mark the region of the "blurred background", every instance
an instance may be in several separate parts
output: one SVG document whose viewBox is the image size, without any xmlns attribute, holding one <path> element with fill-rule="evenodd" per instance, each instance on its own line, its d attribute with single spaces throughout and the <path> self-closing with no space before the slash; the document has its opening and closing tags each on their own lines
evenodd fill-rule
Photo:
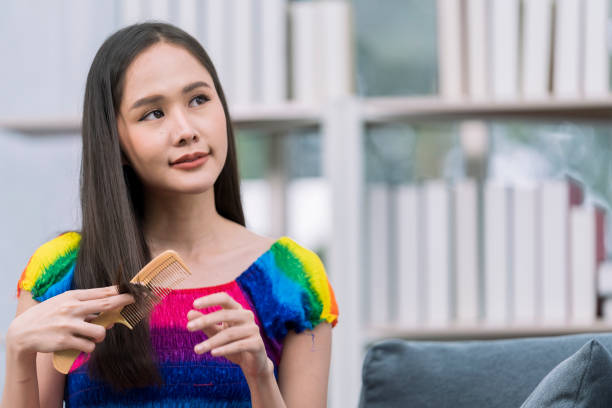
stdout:
<svg viewBox="0 0 612 408">
<path fill-rule="evenodd" d="M 330 407 L 356 405 L 362 355 L 369 342 L 388 336 L 432 339 L 505 337 L 612 329 L 612 272 L 609 241 L 612 162 L 612 111 L 610 57 L 612 50 L 611 2 L 607 0 L 325 0 L 315 1 L 265 0 L 5 0 L 0 18 L 0 225 L 5 232 L 0 239 L 1 296 L 0 331 L 2 338 L 16 311 L 16 282 L 35 248 L 65 230 L 79 228 L 80 115 L 87 71 L 98 46 L 114 31 L 131 23 L 153 19 L 174 23 L 194 35 L 211 55 L 227 95 L 237 134 L 243 201 L 249 228 L 267 236 L 287 235 L 321 255 L 337 295 L 341 316 L 335 331 Z"/>
</svg>

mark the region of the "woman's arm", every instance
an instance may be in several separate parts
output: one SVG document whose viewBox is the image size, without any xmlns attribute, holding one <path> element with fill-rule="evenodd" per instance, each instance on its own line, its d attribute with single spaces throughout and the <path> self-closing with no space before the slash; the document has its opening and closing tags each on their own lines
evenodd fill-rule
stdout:
<svg viewBox="0 0 612 408">
<path fill-rule="evenodd" d="M 327 395 L 329 371 L 331 352 L 331 325 L 327 323 L 321 323 L 311 331 L 305 331 L 299 334 L 291 331 L 285 339 L 279 370 L 279 379 L 278 386 L 273 373 L 273 363 L 269 361 L 269 370 L 266 375 L 251 378 L 247 377 L 247 381 L 249 385 L 253 407 L 259 407 L 322 408 L 327 406 Z"/>
<path fill-rule="evenodd" d="M 64 382 L 64 375 L 55 371 L 52 367 L 44 367 L 52 361 L 43 354 L 23 350 L 19 342 L 11 341 L 6 344 L 6 369 L 4 390 L 2 400 L 2 407 L 61 407 Z M 22 290 L 18 301 L 16 317 L 39 303 L 33 299 L 30 292 Z M 39 395 L 43 396 L 44 405 L 39 403 Z"/>
<path fill-rule="evenodd" d="M 31 293 L 22 289 L 18 303 L 17 315 L 6 332 L 6 362 L 5 383 L 1 406 L 5 408 L 22 407 L 47 407 L 56 408 L 62 405 L 64 377 L 55 371 L 52 366 L 52 352 L 58 350 L 75 349 L 91 353 L 95 347 L 95 343 L 103 340 L 106 332 L 105 328 L 85 321 L 93 314 L 122 307 L 135 301 L 132 296 L 126 294 L 118 295 L 115 287 L 68 291 L 40 303 L 32 299 Z"/>
<path fill-rule="evenodd" d="M 330 323 L 320 323 L 311 331 L 305 331 L 299 334 L 291 332 L 285 338 L 279 369 L 279 387 L 287 407 L 294 408 L 304 407 L 315 408 L 326 407 L 331 351 L 332 329 Z"/>
</svg>

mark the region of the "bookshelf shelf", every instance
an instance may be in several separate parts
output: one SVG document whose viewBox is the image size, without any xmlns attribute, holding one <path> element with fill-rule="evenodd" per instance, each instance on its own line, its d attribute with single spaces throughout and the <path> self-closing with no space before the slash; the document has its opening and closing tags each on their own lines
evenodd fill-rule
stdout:
<svg viewBox="0 0 612 408">
<path fill-rule="evenodd" d="M 400 338 L 414 340 L 431 340 L 435 341 L 460 340 L 479 340 L 547 336 L 551 336 L 586 333 L 612 332 L 612 322 L 606 321 L 597 321 L 591 324 L 545 325 L 521 325 L 493 326 L 481 324 L 471 325 L 452 324 L 446 327 L 405 327 L 394 325 L 369 326 L 366 330 L 366 341 L 370 342 L 385 338 Z"/>
<path fill-rule="evenodd" d="M 363 121 L 368 124 L 377 124 L 417 120 L 490 119 L 514 119 L 529 120 L 556 119 L 576 121 L 612 121 L 612 96 L 595 100 L 557 100 L 498 102 L 492 101 L 465 101 L 449 102 L 436 97 L 385 97 L 357 98 L 362 106 Z M 273 131 L 285 131 L 296 128 L 311 127 L 320 125 L 324 104 L 307 104 L 291 102 L 272 105 L 238 105 L 229 107 L 235 127 Z M 80 126 L 80 119 L 76 116 L 60 116 L 42 117 L 34 116 L 17 118 L 0 118 L 0 127 L 25 134 L 45 134 L 78 133 Z"/>
<path fill-rule="evenodd" d="M 320 106 L 289 102 L 284 104 L 272 105 L 240 105 L 230 106 L 230 113 L 233 122 L 237 128 L 261 129 L 263 130 L 282 131 L 297 128 L 318 126 L 320 123 L 322 110 Z"/>
<path fill-rule="evenodd" d="M 66 116 L 46 117 L 24 117 L 0 118 L 0 128 L 20 133 L 36 135 L 37 134 L 63 134 L 78 133 L 80 128 L 80 119 L 77 117 Z"/>
<path fill-rule="evenodd" d="M 509 102 L 481 101 L 472 101 L 468 100 L 454 102 L 444 101 L 437 97 L 426 98 L 410 97 L 398 97 L 370 98 L 364 99 L 363 118 L 365 122 L 372 124 L 421 119 L 511 119 L 519 118 L 523 120 L 536 119 L 565 119 L 573 121 L 591 121 L 612 120 L 612 96 L 595 100 L 561 100 L 551 99 L 539 101 L 525 101 L 521 100 Z"/>
<path fill-rule="evenodd" d="M 276 132 L 280 132 L 298 128 L 317 126 L 320 122 L 321 110 L 319 106 L 289 102 L 275 105 L 242 105 L 230 106 L 230 114 L 236 128 L 243 128 L 264 130 Z M 80 118 L 76 116 L 58 116 L 42 117 L 35 116 L 31 117 L 0 118 L 0 127 L 20 133 L 35 135 L 44 134 L 75 134 L 80 132 Z"/>
</svg>

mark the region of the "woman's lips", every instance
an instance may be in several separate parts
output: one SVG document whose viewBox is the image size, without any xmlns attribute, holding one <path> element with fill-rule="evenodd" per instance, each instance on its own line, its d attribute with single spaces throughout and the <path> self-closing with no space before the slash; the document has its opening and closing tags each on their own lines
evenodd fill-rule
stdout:
<svg viewBox="0 0 612 408">
<path fill-rule="evenodd" d="M 202 166 L 208 159 L 208 155 L 206 155 L 191 161 L 184 161 L 177 163 L 171 164 L 171 167 L 175 168 L 188 170 L 189 169 L 193 169 Z"/>
</svg>

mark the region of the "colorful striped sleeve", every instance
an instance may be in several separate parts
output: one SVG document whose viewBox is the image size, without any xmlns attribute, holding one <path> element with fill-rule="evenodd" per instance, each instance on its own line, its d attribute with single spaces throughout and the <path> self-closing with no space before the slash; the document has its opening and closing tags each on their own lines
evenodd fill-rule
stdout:
<svg viewBox="0 0 612 408">
<path fill-rule="evenodd" d="M 67 232 L 47 242 L 39 247 L 31 257 L 20 278 L 17 285 L 17 295 L 18 297 L 23 289 L 31 292 L 34 299 L 40 302 L 70 289 L 72 284 L 75 263 L 78 252 L 81 237 L 79 233 L 75 232 Z"/>
<path fill-rule="evenodd" d="M 272 246 L 270 250 L 258 260 L 251 272 L 240 277 L 238 282 L 253 300 L 254 306 L 267 335 L 277 341 L 282 340 L 290 329 L 298 333 L 308 329 L 312 329 L 321 322 L 328 322 L 333 326 L 337 324 L 339 312 L 334 293 L 325 271 L 323 264 L 317 254 L 301 246 L 288 237 L 282 237 Z"/>
</svg>

